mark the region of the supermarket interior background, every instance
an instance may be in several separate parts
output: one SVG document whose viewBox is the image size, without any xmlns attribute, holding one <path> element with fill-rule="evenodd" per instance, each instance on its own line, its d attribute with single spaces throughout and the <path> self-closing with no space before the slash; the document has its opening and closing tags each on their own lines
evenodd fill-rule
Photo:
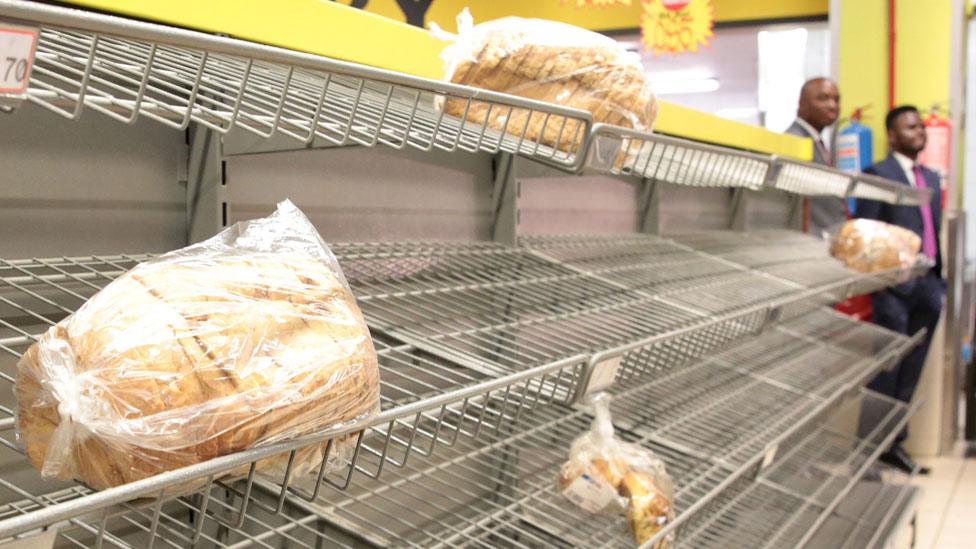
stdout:
<svg viewBox="0 0 976 549">
<path fill-rule="evenodd" d="M 0 547 L 521 547 L 809 547 L 950 549 L 974 546 L 976 526 L 976 137 L 976 0 L 208 0 L 0 0 L 0 386 Z"/>
</svg>

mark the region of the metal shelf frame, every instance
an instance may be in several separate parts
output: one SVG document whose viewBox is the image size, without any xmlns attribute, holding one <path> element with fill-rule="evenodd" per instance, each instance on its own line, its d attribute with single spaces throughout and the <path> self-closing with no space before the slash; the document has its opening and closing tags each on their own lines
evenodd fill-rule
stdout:
<svg viewBox="0 0 976 549">
<path fill-rule="evenodd" d="M 832 514 L 817 531 L 808 543 L 809 547 L 836 547 L 840 549 L 872 549 L 888 547 L 891 539 L 903 526 L 910 522 L 918 503 L 920 488 L 910 484 L 914 474 L 904 479 L 889 483 L 863 480 L 857 483 L 848 495 L 837 507 Z"/>
<path fill-rule="evenodd" d="M 194 122 L 224 135 L 236 127 L 265 139 L 281 134 L 301 146 L 383 145 L 395 148 L 517 154 L 574 174 L 585 170 L 693 186 L 774 189 L 806 195 L 868 198 L 898 204 L 917 204 L 929 201 L 929 191 L 866 175 L 853 175 L 834 169 L 767 155 L 757 154 L 593 122 L 591 113 L 545 102 L 378 69 L 281 48 L 108 15 L 20 0 L 0 0 L 0 19 L 41 29 L 32 74 L 25 95 L 0 94 L 0 105 L 11 109 L 26 100 L 72 120 L 88 108 L 130 125 L 142 116 L 183 131 Z M 554 143 L 569 143 L 560 149 L 526 137 L 530 121 L 540 125 L 539 135 L 555 135 Z M 505 128 L 510 120 L 525 119 L 520 132 L 508 133 L 492 129 L 486 121 L 497 116 Z M 447 116 L 440 107 L 447 100 L 462 101 L 464 117 Z M 467 113 L 485 111 L 482 123 L 468 119 Z"/>
<path fill-rule="evenodd" d="M 752 190 L 773 189 L 809 196 L 828 196 L 877 200 L 899 205 L 916 205 L 927 203 L 932 197 L 928 189 L 919 189 L 867 174 L 853 174 L 829 167 L 771 155 L 765 155 L 697 142 L 671 136 L 644 133 L 616 126 L 597 123 L 593 127 L 585 167 L 600 173 L 634 177 L 673 184 L 708 187 L 732 187 Z"/>
<path fill-rule="evenodd" d="M 840 400 L 916 342 L 824 310 L 813 315 L 819 322 L 787 322 L 726 352 L 618 393 L 612 406 L 619 437 L 652 448 L 666 463 L 677 488 L 675 503 L 681 514 L 670 530 L 682 535 L 681 524 L 723 504 L 729 490 L 744 484 L 752 486 L 758 476 L 785 469 L 784 462 L 796 463 L 802 453 L 789 451 L 797 444 L 806 450 L 814 434 L 827 430 L 825 419 L 837 410 Z M 435 456 L 416 461 L 384 483 L 368 480 L 337 498 L 328 497 L 317 503 L 295 502 L 306 514 L 300 523 L 288 523 L 259 537 L 268 545 L 317 517 L 371 544 L 405 546 L 581 545 L 595 547 L 634 545 L 630 535 L 615 517 L 597 517 L 581 512 L 560 496 L 553 483 L 572 440 L 589 428 L 591 417 L 587 411 L 555 406 L 533 410 L 522 427 L 485 442 L 466 442 Z M 822 340 L 815 330 L 828 321 L 872 335 L 882 347 L 863 347 L 858 354 L 844 344 L 843 330 Z M 337 533 L 328 529 L 317 532 L 316 540 L 343 545 Z M 836 367 L 828 366 L 823 354 L 830 349 L 841 355 Z M 803 379 L 789 374 L 804 368 L 817 371 Z M 778 446 L 785 448 L 771 464 L 765 462 Z M 753 364 L 743 367 L 742 356 L 752 356 Z M 245 533 L 238 531 L 233 539 L 246 539 Z M 730 440 L 715 440 L 725 432 Z"/>
<path fill-rule="evenodd" d="M 0 18 L 41 29 L 30 85 L 25 96 L 8 96 L 6 101 L 28 100 L 67 118 L 78 118 L 86 107 L 128 124 L 144 116 L 177 129 L 186 129 L 192 121 L 224 134 L 236 127 L 266 138 L 279 133 L 306 145 L 319 138 L 332 145 L 356 144 L 366 146 L 382 144 L 388 147 L 518 153 L 573 172 L 579 168 L 592 120 L 589 112 L 464 86 L 451 84 L 260 44 L 102 14 L 18 0 L 4 0 L 0 2 Z M 505 119 L 524 114 L 527 122 L 520 135 L 499 133 L 484 124 L 445 115 L 435 104 L 451 99 L 464 102 L 464 112 L 482 108 Z M 529 118 L 572 143 L 567 151 L 551 148 L 525 137 Z"/>
<path fill-rule="evenodd" d="M 865 434 L 856 436 L 837 431 L 831 424 L 824 424 L 808 434 L 785 455 L 757 477 L 756 481 L 739 491 L 724 494 L 721 507 L 690 528 L 690 532 L 679 545 L 697 547 L 724 547 L 730 544 L 754 547 L 805 547 L 849 494 L 918 408 L 919 403 L 910 405 L 863 389 L 860 394 L 845 403 L 845 407 L 855 410 L 860 406 L 883 407 L 883 412 L 870 423 L 861 426 Z"/>
<path fill-rule="evenodd" d="M 572 404 L 584 395 L 596 370 L 620 360 L 617 382 L 639 383 L 682 367 L 724 346 L 765 331 L 777 322 L 807 312 L 867 275 L 852 272 L 847 279 L 805 287 L 663 238 L 636 235 L 620 237 L 557 237 L 529 240 L 517 248 L 490 243 L 403 242 L 337 245 L 333 248 L 373 332 L 380 358 L 382 413 L 367 423 L 225 457 L 95 494 L 80 486 L 61 499 L 27 493 L 12 480 L 0 479 L 0 490 L 23 497 L 39 508 L 0 521 L 0 539 L 66 520 L 81 522 L 106 542 L 105 524 L 113 509 L 150 496 L 154 515 L 173 502 L 166 489 L 193 479 L 204 479 L 206 488 L 236 494 L 235 520 L 245 520 L 257 480 L 253 464 L 258 460 L 329 440 L 329 453 L 335 440 L 352 436 L 355 443 L 349 465 L 336 475 L 322 472 L 310 488 L 301 487 L 288 471 L 278 480 L 270 511 L 278 515 L 288 501 L 316 501 L 328 489 L 346 490 L 363 479 L 378 479 L 385 469 L 402 470 L 412 460 L 426 458 L 453 446 L 514 430 L 532 410 Z M 150 255 L 0 261 L 0 316 L 16 321 L 0 320 L 0 352 L 17 359 L 37 335 L 74 310 L 101 287 Z M 226 472 L 251 465 L 244 482 L 232 485 L 220 478 Z M 8 434 L 13 426 L 13 410 L 4 407 L 2 423 Z M 81 521 L 80 515 L 102 511 L 101 524 Z M 196 505 L 196 514 L 205 515 L 214 498 L 205 498 Z M 0 437 L 7 450 L 20 451 L 13 438 Z"/>
</svg>

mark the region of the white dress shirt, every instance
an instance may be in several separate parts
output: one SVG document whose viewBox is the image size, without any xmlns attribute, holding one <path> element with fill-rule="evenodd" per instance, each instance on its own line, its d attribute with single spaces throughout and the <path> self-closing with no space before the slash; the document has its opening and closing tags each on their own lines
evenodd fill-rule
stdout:
<svg viewBox="0 0 976 549">
<path fill-rule="evenodd" d="M 912 186 L 916 186 L 914 167 L 916 165 L 916 161 L 899 152 L 893 152 L 893 156 L 902 168 L 906 176 L 908 183 Z"/>
</svg>

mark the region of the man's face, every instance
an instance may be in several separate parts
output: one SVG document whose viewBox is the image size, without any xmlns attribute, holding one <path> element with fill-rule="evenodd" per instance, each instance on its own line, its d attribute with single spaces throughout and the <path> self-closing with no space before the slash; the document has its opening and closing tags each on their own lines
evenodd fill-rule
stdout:
<svg viewBox="0 0 976 549">
<path fill-rule="evenodd" d="M 926 133 L 921 119 L 918 113 L 913 111 L 908 111 L 903 113 L 894 120 L 893 127 L 889 132 L 889 139 L 892 149 L 903 154 L 913 157 L 925 148 L 926 142 Z"/>
<path fill-rule="evenodd" d="M 821 79 L 809 84 L 801 95 L 798 115 L 816 128 L 821 129 L 831 125 L 837 121 L 839 113 L 839 103 L 840 99 L 838 87 L 831 80 Z"/>
</svg>

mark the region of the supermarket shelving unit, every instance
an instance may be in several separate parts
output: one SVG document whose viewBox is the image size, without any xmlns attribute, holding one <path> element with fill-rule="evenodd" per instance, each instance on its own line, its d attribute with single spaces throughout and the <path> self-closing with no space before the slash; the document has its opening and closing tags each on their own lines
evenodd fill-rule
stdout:
<svg viewBox="0 0 976 549">
<path fill-rule="evenodd" d="M 658 536 L 684 546 L 803 545 L 833 521 L 849 523 L 849 542 L 876 541 L 911 500 L 909 491 L 864 515 L 840 512 L 863 486 L 858 480 L 914 410 L 861 389 L 871 376 L 900 359 L 923 335 L 902 336 L 837 315 L 822 306 L 917 276 L 930 264 L 870 274 L 854 273 L 829 258 L 824 243 L 790 231 L 698 231 L 662 236 L 643 234 L 552 236 L 515 235 L 511 242 L 398 241 L 333 246 L 370 326 L 380 356 L 382 413 L 365 423 L 236 454 L 98 493 L 76 483 L 41 482 L 34 473 L 0 477 L 0 541 L 56 528 L 61 544 L 85 547 L 272 547 L 316 545 L 634 546 L 621 518 L 590 517 L 569 505 L 552 487 L 571 440 L 589 428 L 586 394 L 602 388 L 614 394 L 614 419 L 621 437 L 650 447 L 664 459 L 675 481 L 678 518 Z M 130 124 L 143 117 L 179 129 L 223 135 L 238 130 L 269 141 L 283 136 L 302 147 L 360 146 L 495 154 L 501 163 L 519 158 L 573 174 L 604 174 L 657 185 L 746 189 L 873 199 L 915 205 L 929 195 L 885 180 L 848 174 L 785 159 L 594 123 L 586 112 L 226 38 L 32 2 L 0 0 L 0 20 L 40 29 L 31 83 L 24 94 L 0 96 L 0 104 L 14 109 L 30 102 L 71 120 L 90 110 Z M 151 254 L 0 260 L 0 378 L 12 385 L 12 366 L 39 334 L 78 308 L 90 295 Z M 566 151 L 443 113 L 438 105 L 449 98 L 504 114 L 525 111 L 573 140 Z M 256 475 L 257 461 L 328 440 L 330 453 L 348 452 L 348 465 L 310 479 Z M 0 406 L 1 451 L 23 461 L 14 432 L 14 409 Z M 864 419 L 853 433 L 830 419 L 859 411 Z M 171 492 L 190 480 L 204 486 L 188 495 Z M 251 464 L 245 478 L 226 478 L 226 473 Z"/>
</svg>

